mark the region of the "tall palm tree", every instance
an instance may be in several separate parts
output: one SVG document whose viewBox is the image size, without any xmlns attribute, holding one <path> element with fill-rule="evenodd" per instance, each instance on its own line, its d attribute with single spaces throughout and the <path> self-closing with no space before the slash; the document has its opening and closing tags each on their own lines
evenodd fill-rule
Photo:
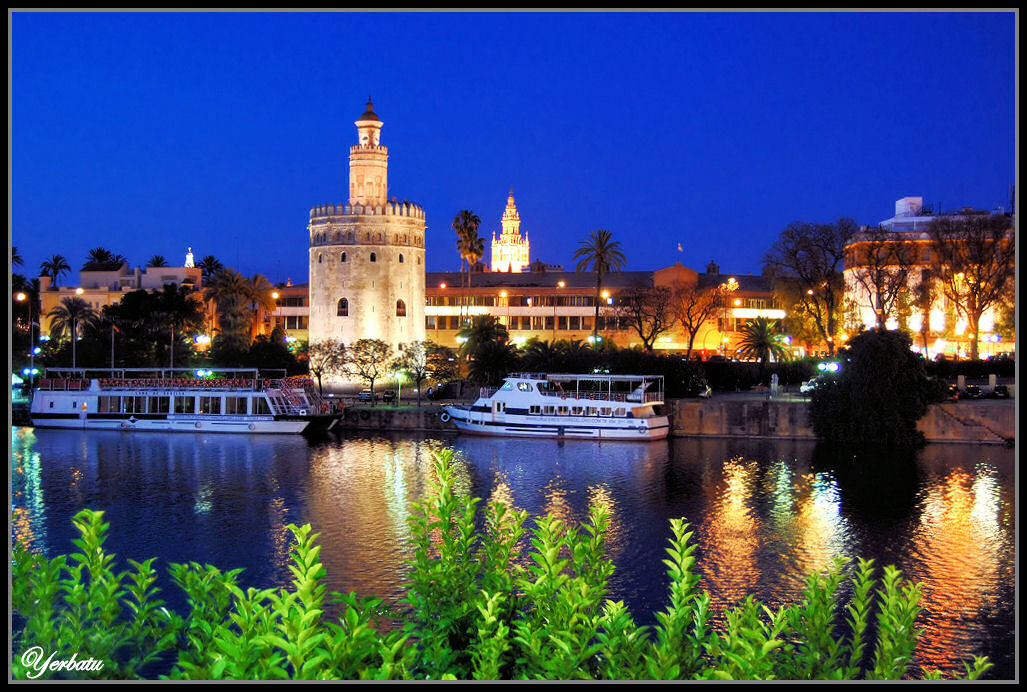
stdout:
<svg viewBox="0 0 1027 692">
<path fill-rule="evenodd" d="M 84 299 L 77 297 L 65 297 L 58 306 L 52 309 L 47 315 L 51 320 L 50 331 L 52 336 L 58 339 L 63 339 L 66 334 L 70 336 L 72 347 L 72 368 L 76 367 L 77 363 L 76 354 L 76 346 L 78 329 L 81 324 L 95 317 L 95 313 Z"/>
<path fill-rule="evenodd" d="M 40 268 L 41 275 L 48 276 L 52 278 L 52 285 L 55 289 L 58 285 L 59 277 L 63 274 L 69 272 L 71 268 L 66 259 L 61 255 L 53 255 L 51 258 L 41 263 Z"/>
<path fill-rule="evenodd" d="M 235 352 L 243 351 L 249 345 L 251 338 L 250 298 L 252 294 L 250 281 L 229 267 L 212 276 L 205 290 L 205 298 L 216 306 L 219 333 L 217 337 L 227 350 Z"/>
<path fill-rule="evenodd" d="M 263 274 L 255 274 L 248 280 L 249 286 L 249 302 L 251 310 L 252 332 L 258 332 L 264 316 L 272 314 L 277 306 L 276 299 L 272 296 L 275 287 Z"/>
<path fill-rule="evenodd" d="M 576 271 L 582 272 L 590 269 L 596 273 L 596 288 L 594 326 L 592 342 L 594 347 L 598 347 L 598 318 L 603 276 L 612 271 L 620 271 L 627 262 L 619 241 L 613 241 L 611 231 L 604 229 L 596 229 L 582 242 L 572 258 L 577 261 Z"/>
<path fill-rule="evenodd" d="M 23 266 L 23 260 L 18 250 L 17 246 L 11 246 L 11 266 Z"/>
<path fill-rule="evenodd" d="M 123 255 L 114 253 L 102 247 L 98 247 L 89 251 L 86 261 L 82 268 L 84 270 L 114 270 L 119 268 L 128 261 Z"/>
<path fill-rule="evenodd" d="M 457 248 L 461 258 L 461 272 L 465 271 L 463 266 L 468 265 L 467 272 L 467 284 L 469 288 L 470 280 L 469 262 L 472 254 L 478 247 L 478 232 L 481 222 L 479 217 L 470 210 L 461 210 L 454 218 L 452 226 L 457 236 Z M 481 243 L 483 249 L 483 241 Z M 463 280 L 461 283 L 463 288 Z"/>
<path fill-rule="evenodd" d="M 184 337 L 202 327 L 203 315 L 201 304 L 191 296 L 192 291 L 187 287 L 171 283 L 165 285 L 162 290 L 156 295 L 154 309 L 154 320 L 157 332 L 163 334 L 168 329 L 170 336 L 169 358 L 170 367 L 174 367 L 174 355 L 176 336 L 179 343 L 184 343 Z"/>
<path fill-rule="evenodd" d="M 742 359 L 757 359 L 759 363 L 759 376 L 761 383 L 766 369 L 766 364 L 772 356 L 775 360 L 783 360 L 788 358 L 789 354 L 787 347 L 782 341 L 782 335 L 777 321 L 762 316 L 746 321 L 739 329 L 738 347 L 735 354 Z"/>
<path fill-rule="evenodd" d="M 224 270 L 222 263 L 217 258 L 212 255 L 208 255 L 203 258 L 196 266 L 200 268 L 204 285 L 208 284 L 217 274 Z"/>
<path fill-rule="evenodd" d="M 167 259 L 161 255 L 154 255 L 148 260 L 147 265 L 149 267 L 167 267 L 168 263 Z"/>
</svg>

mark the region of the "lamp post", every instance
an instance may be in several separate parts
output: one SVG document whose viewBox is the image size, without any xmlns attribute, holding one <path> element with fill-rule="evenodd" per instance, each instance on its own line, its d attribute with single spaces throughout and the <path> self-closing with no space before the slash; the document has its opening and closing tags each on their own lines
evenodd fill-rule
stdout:
<svg viewBox="0 0 1027 692">
<path fill-rule="evenodd" d="M 273 291 L 271 295 L 276 302 L 275 323 L 272 329 L 272 333 L 274 332 L 274 328 L 278 326 L 280 315 L 280 307 L 279 298 L 280 294 L 276 291 Z M 283 332 L 284 330 L 284 324 L 283 326 Z"/>
<path fill-rule="evenodd" d="M 20 302 L 26 302 L 28 310 L 28 322 L 30 337 L 30 349 L 29 347 L 30 363 L 29 373 L 30 379 L 30 391 L 33 387 L 35 370 L 34 367 L 35 341 L 33 328 L 34 324 L 32 320 L 32 303 L 31 296 L 23 292 L 16 293 L 16 300 Z"/>
<path fill-rule="evenodd" d="M 554 311 L 553 334 L 553 338 L 554 344 L 556 340 L 557 318 L 557 308 L 559 297 L 559 291 L 554 296 L 553 303 Z M 556 284 L 558 289 L 563 289 L 566 285 L 564 281 L 560 281 Z"/>
<path fill-rule="evenodd" d="M 506 306 L 506 324 L 508 331 L 510 328 L 510 310 L 508 296 L 507 291 L 504 290 L 500 292 L 500 296 L 503 300 Z"/>
</svg>

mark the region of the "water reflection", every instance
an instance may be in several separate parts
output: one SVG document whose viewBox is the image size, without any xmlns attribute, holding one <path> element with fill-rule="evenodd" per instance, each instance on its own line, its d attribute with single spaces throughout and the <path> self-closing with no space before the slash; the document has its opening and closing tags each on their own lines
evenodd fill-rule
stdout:
<svg viewBox="0 0 1027 692">
<path fill-rule="evenodd" d="M 798 598 L 808 572 L 825 568 L 837 555 L 860 556 L 898 565 L 910 579 L 924 582 L 923 645 L 917 663 L 951 672 L 973 653 L 988 655 L 997 665 L 997 677 L 1011 677 L 1014 669 L 1015 549 L 1014 453 L 1003 449 L 934 446 L 909 459 L 841 459 L 808 443 L 674 439 L 653 444 L 497 440 L 461 437 L 445 441 L 457 451 L 458 492 L 526 511 L 532 518 L 548 512 L 574 525 L 587 520 L 589 505 L 601 506 L 609 516 L 608 552 L 617 567 L 610 584 L 612 598 L 625 601 L 639 623 L 653 624 L 652 614 L 666 605 L 665 555 L 671 518 L 684 517 L 695 529 L 697 568 L 718 609 L 751 593 L 772 606 Z M 354 436 L 313 441 L 298 437 L 248 437 L 14 429 L 11 437 L 12 536 L 50 555 L 73 551 L 70 517 L 85 506 L 106 511 L 112 529 L 108 546 L 121 559 L 158 557 L 162 575 L 168 562 L 198 561 L 225 568 L 244 567 L 243 586 L 265 586 L 289 583 L 290 523 L 310 523 L 318 534 L 329 590 L 399 599 L 408 570 L 411 503 L 431 492 L 433 454 L 444 442 L 412 437 Z M 181 605 L 177 590 L 162 577 L 163 596 L 174 606 Z"/>
</svg>

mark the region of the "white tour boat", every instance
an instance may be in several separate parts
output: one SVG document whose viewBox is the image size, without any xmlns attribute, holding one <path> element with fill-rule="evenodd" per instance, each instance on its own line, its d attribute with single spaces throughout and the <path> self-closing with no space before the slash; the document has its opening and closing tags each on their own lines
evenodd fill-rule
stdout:
<svg viewBox="0 0 1027 692">
<path fill-rule="evenodd" d="M 567 439 L 637 440 L 647 441 L 667 438 L 670 423 L 664 412 L 663 376 L 652 376 L 518 373 L 509 375 L 499 389 L 483 389 L 472 406 L 446 406 L 441 418 L 453 422 L 460 432 L 472 434 Z"/>
<path fill-rule="evenodd" d="M 256 369 L 219 369 L 211 372 L 180 369 L 124 369 L 112 370 L 50 369 L 47 377 L 39 381 L 32 398 L 30 417 L 35 427 L 139 431 L 273 433 L 294 434 L 316 429 L 328 430 L 338 421 L 342 413 L 334 403 L 322 400 L 310 379 L 305 377 L 262 376 Z"/>
</svg>

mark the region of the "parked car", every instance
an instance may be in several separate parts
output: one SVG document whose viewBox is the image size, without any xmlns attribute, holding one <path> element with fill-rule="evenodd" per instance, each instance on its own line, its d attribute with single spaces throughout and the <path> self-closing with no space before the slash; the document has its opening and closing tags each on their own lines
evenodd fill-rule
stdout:
<svg viewBox="0 0 1027 692">
<path fill-rule="evenodd" d="M 963 393 L 963 396 L 968 399 L 984 399 L 984 392 L 979 386 L 975 385 L 967 385 Z"/>
<path fill-rule="evenodd" d="M 372 402 L 376 401 L 378 397 L 370 390 L 362 390 L 357 397 L 357 402 Z"/>
<path fill-rule="evenodd" d="M 396 400 L 396 392 L 393 390 L 388 390 L 383 393 L 382 397 L 382 401 L 386 403 L 390 403 Z"/>
<path fill-rule="evenodd" d="M 947 386 L 945 400 L 955 402 L 959 400 L 960 396 L 960 391 L 957 385 L 953 384 Z"/>
<path fill-rule="evenodd" d="M 1003 384 L 1004 385 L 996 385 L 993 390 L 993 391 L 988 394 L 989 398 L 1000 399 L 1006 399 L 1010 398 L 1010 394 L 1008 386 Z"/>
</svg>

